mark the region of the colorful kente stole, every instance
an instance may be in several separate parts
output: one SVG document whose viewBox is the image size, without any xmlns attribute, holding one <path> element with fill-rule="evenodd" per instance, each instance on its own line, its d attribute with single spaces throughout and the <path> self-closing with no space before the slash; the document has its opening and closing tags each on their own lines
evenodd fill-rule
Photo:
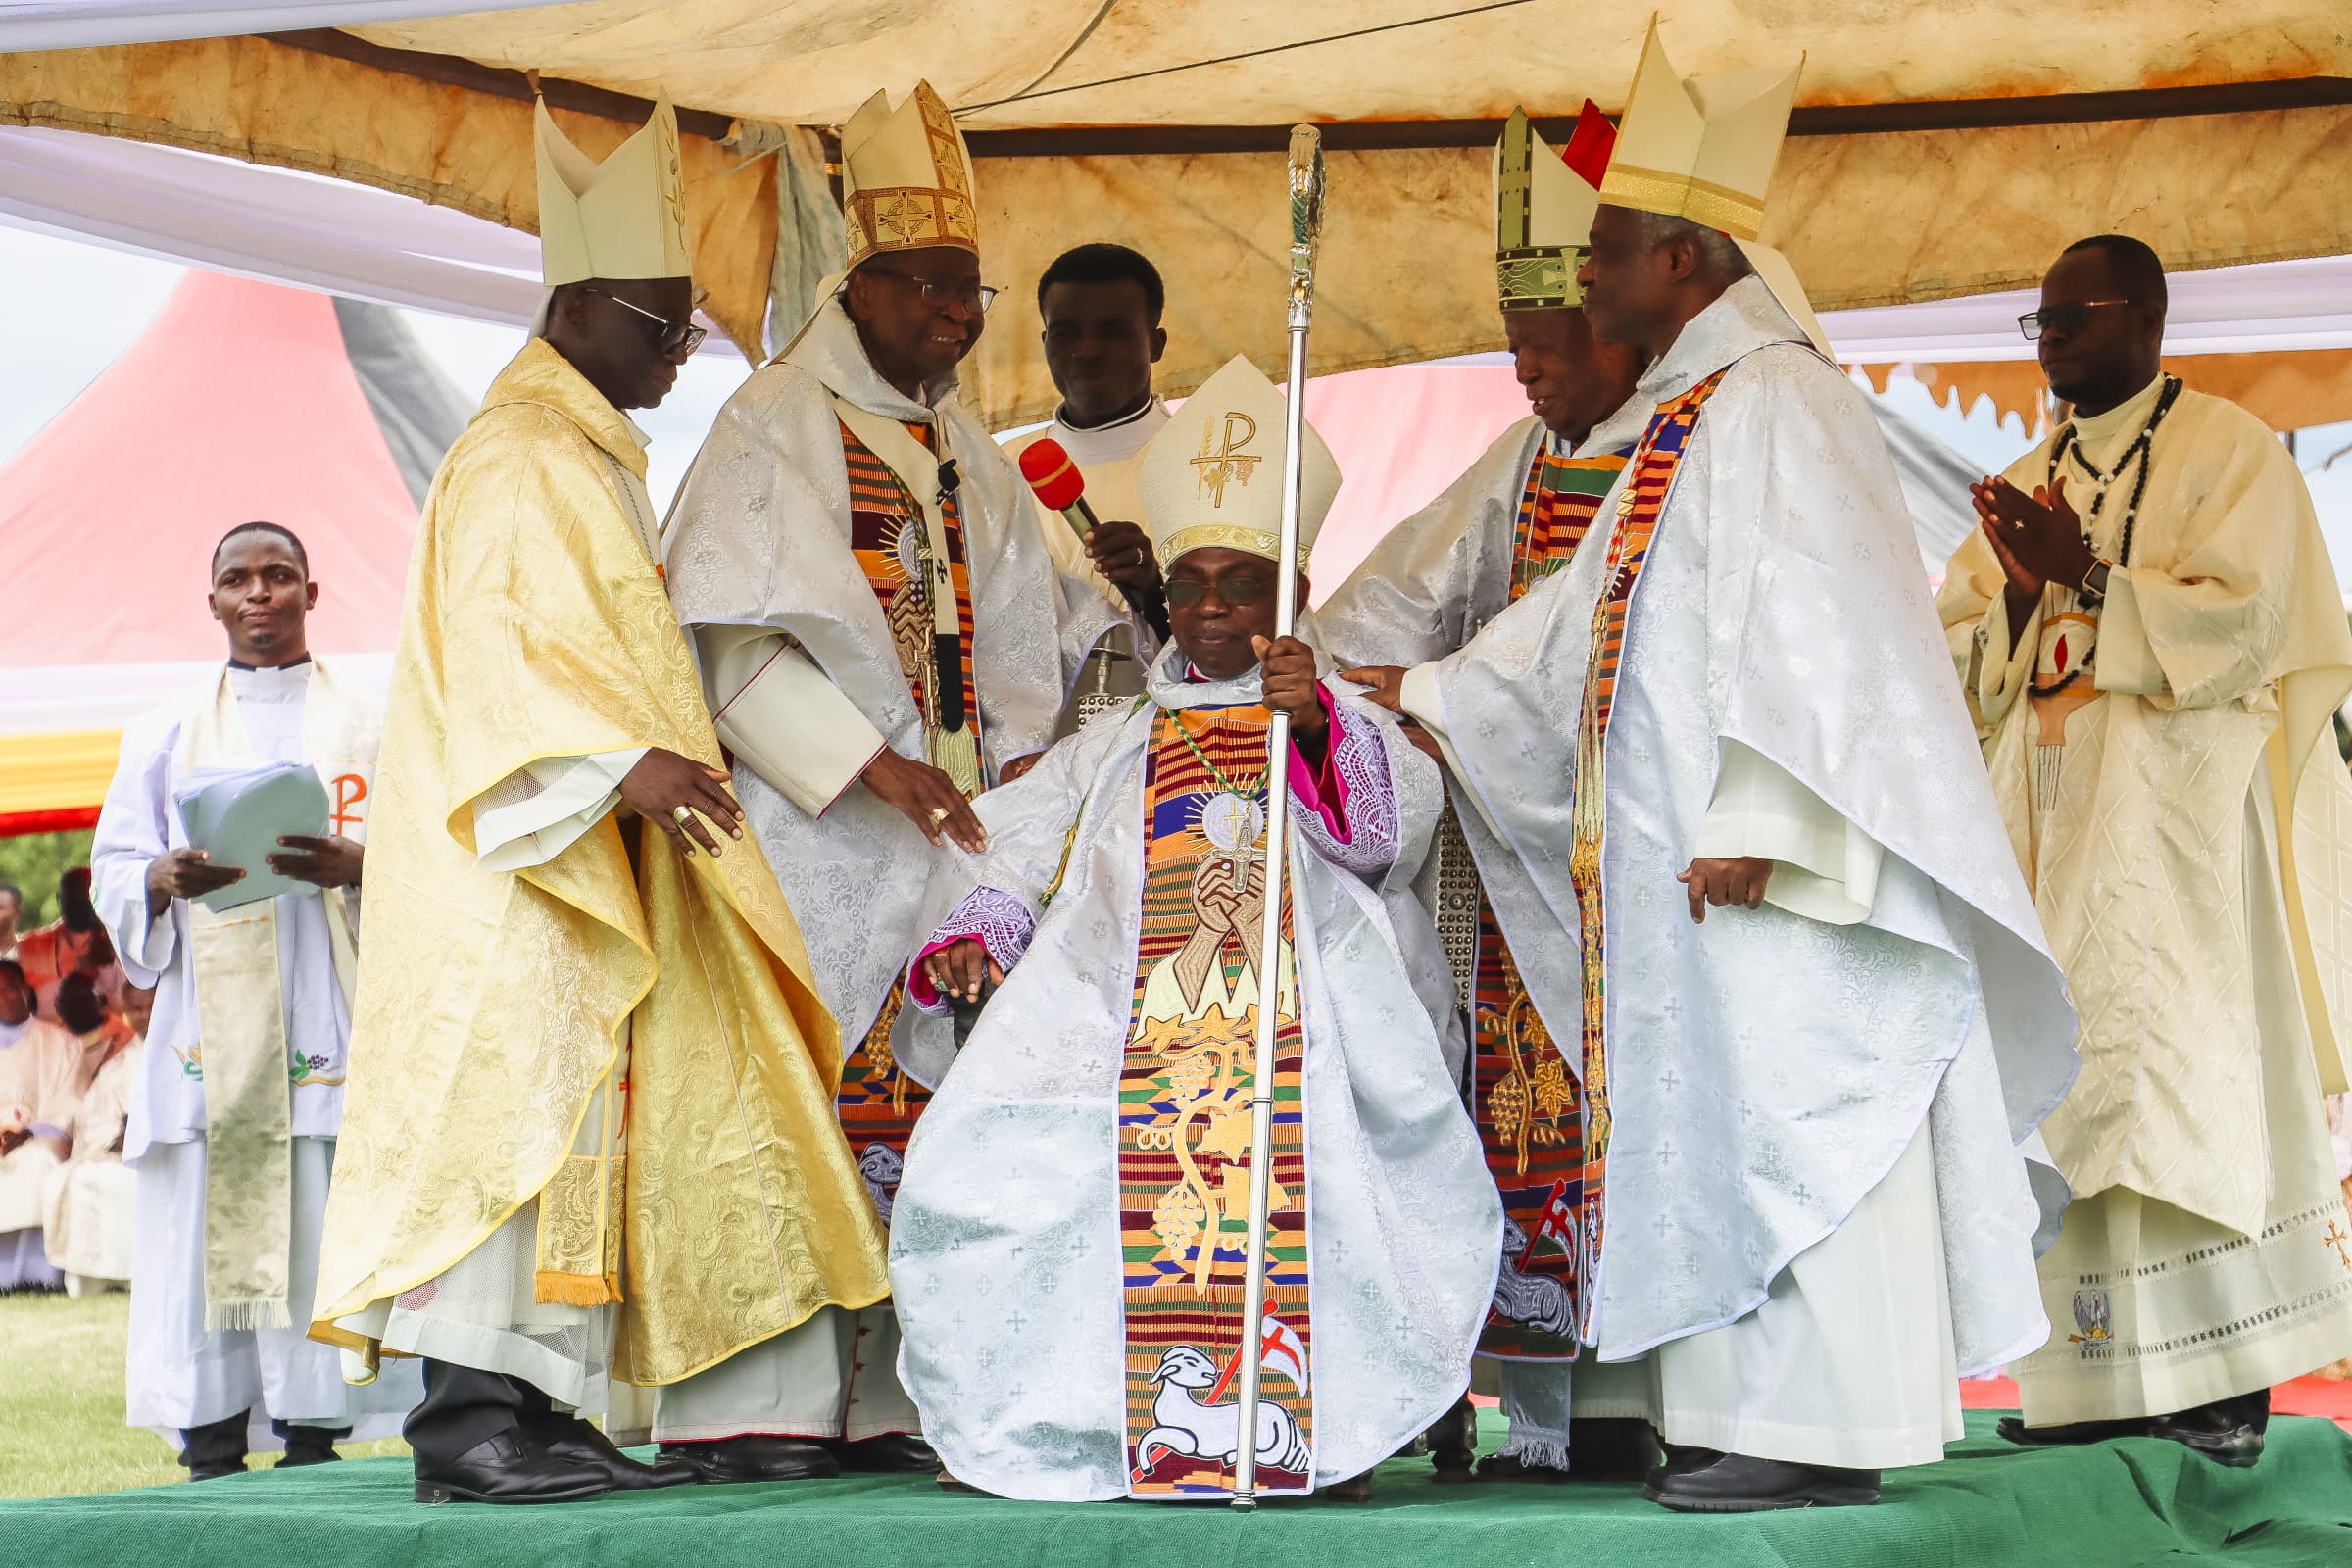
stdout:
<svg viewBox="0 0 2352 1568">
<path fill-rule="evenodd" d="M 1241 1351 L 1255 1344 L 1263 1357 L 1258 1488 L 1302 1492 L 1311 1478 L 1310 1332 L 1302 1062 L 1287 898 L 1282 911 L 1285 960 L 1276 1063 L 1265 1311 L 1258 1334 L 1245 1332 L 1246 1255 L 1259 944 L 1268 713 L 1261 705 L 1157 713 L 1143 786 L 1145 880 L 1130 1030 L 1117 1092 L 1127 1436 L 1131 1494 L 1174 1499 L 1230 1494 L 1236 1462 Z M 1249 902 L 1235 901 L 1249 877 Z"/>
<path fill-rule="evenodd" d="M 844 425 L 841 429 L 848 479 L 852 548 L 881 606 L 911 696 L 931 728 L 929 698 L 936 659 L 932 612 L 927 598 L 929 544 L 919 507 L 896 474 Z M 871 1027 L 845 1057 L 837 1100 L 842 1126 L 887 1219 L 908 1138 L 929 1094 L 901 1071 L 889 1040 L 905 1001 L 903 978 L 894 984 Z M 951 578 L 956 592 L 966 722 L 977 736 L 979 722 L 972 682 L 971 591 L 956 496 L 949 496 L 943 508 Z M 929 446 L 929 427 L 909 424 L 909 434 Z"/>
<path fill-rule="evenodd" d="M 1480 1338 L 1480 1353 L 1513 1361 L 1574 1359 L 1579 1284 L 1574 1238 L 1581 1203 L 1584 1162 L 1576 1073 L 1528 998 L 1482 886 L 1479 896 L 1474 998 L 1473 1115 L 1508 1220 L 1502 1277 Z M 1513 602 L 1569 562 L 1635 449 L 1631 446 L 1585 458 L 1557 458 L 1545 446 L 1533 459 L 1517 514 L 1509 588 Z"/>
<path fill-rule="evenodd" d="M 1629 609 L 1683 456 L 1705 403 L 1727 372 L 1723 369 L 1658 408 L 1642 437 L 1617 504 L 1601 589 L 1592 622 L 1589 662 L 1579 719 L 1570 870 L 1582 930 L 1584 1165 L 1579 1205 L 1580 1272 L 1584 1285 L 1579 1303 L 1579 1338 L 1592 1337 L 1602 1254 L 1606 1161 L 1611 1133 L 1605 1025 L 1605 914 L 1602 874 L 1605 791 L 1605 745 L 1625 642 Z"/>
</svg>

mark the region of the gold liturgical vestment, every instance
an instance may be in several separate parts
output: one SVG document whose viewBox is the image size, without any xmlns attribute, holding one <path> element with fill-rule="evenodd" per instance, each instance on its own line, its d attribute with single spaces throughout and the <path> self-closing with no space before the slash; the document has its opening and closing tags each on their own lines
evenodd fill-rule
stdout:
<svg viewBox="0 0 2352 1568">
<path fill-rule="evenodd" d="M 473 841 L 475 800 L 534 761 L 656 747 L 722 765 L 686 642 L 620 497 L 623 469 L 642 478 L 645 459 L 620 415 L 546 342 L 534 339 L 498 378 L 428 496 L 412 564 L 380 756 L 367 880 L 368 954 L 355 1002 L 346 1108 L 323 1242 L 315 1337 L 353 1345 L 336 1321 L 441 1275 L 533 1199 L 539 1200 L 538 1299 L 623 1307 L 614 1374 L 637 1384 L 669 1384 L 797 1325 L 822 1306 L 863 1307 L 887 1295 L 883 1234 L 832 1109 L 840 1040 L 811 984 L 804 945 L 757 840 L 726 841 L 723 856 L 683 858 L 663 831 L 639 833 L 637 871 L 612 814 L 544 863 L 507 874 L 482 869 Z M 625 1157 L 575 1154 L 574 1137 L 627 1038 Z"/>
</svg>

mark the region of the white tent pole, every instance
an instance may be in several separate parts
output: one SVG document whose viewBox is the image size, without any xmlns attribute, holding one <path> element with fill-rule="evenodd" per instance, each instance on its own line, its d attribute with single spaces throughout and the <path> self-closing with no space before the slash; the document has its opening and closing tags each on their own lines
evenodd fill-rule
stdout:
<svg viewBox="0 0 2352 1568">
<path fill-rule="evenodd" d="M 1265 788 L 1264 882 L 1253 1051 L 1249 1220 L 1234 1509 L 1253 1511 L 1262 1377 L 1262 1348 L 1276 1045 L 1281 1001 L 1282 915 L 1287 866 L 1289 715 L 1278 710 L 1270 718 Z M 1291 636 L 1296 618 L 1307 350 L 1316 259 L 1323 214 L 1324 171 L 1318 130 L 1303 124 L 1292 132 L 1288 167 L 1293 237 L 1288 310 L 1289 367 L 1277 570 L 1276 638 Z"/>
</svg>

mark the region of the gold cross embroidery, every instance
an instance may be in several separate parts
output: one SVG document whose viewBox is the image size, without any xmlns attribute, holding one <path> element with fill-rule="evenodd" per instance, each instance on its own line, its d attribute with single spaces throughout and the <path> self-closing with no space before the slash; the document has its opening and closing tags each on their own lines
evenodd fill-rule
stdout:
<svg viewBox="0 0 2352 1568">
<path fill-rule="evenodd" d="M 1257 430 L 1253 417 L 1239 411 L 1228 411 L 1224 416 L 1221 445 L 1212 451 L 1212 434 L 1204 429 L 1200 454 L 1192 461 L 1198 471 L 1199 489 L 1209 494 L 1212 508 L 1221 508 L 1227 482 L 1236 480 L 1246 488 L 1261 457 L 1242 451 L 1254 440 Z"/>
<path fill-rule="evenodd" d="M 2346 1244 L 2352 1242 L 2352 1235 L 2345 1232 L 2337 1221 L 2331 1219 L 2329 1231 L 2323 1239 L 2323 1245 L 2333 1249 L 2337 1253 L 2339 1260 L 2348 1271 L 2352 1271 L 2352 1257 L 2346 1254 Z"/>
</svg>

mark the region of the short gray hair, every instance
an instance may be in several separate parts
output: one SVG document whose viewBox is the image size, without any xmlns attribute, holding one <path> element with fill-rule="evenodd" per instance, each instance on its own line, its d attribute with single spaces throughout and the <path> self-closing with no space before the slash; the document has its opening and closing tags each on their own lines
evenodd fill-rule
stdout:
<svg viewBox="0 0 2352 1568">
<path fill-rule="evenodd" d="M 1689 238 L 1695 248 L 1702 271 L 1721 279 L 1725 287 L 1750 274 L 1754 269 L 1737 243 L 1727 234 L 1682 217 L 1640 211 L 1635 214 L 1641 238 L 1655 248 L 1678 239 Z"/>
</svg>

